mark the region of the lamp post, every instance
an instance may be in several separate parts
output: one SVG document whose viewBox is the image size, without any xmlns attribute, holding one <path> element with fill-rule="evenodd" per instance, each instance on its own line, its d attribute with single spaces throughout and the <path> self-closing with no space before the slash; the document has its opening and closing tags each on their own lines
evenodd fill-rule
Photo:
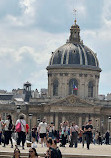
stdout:
<svg viewBox="0 0 111 158">
<path fill-rule="evenodd" d="M 30 133 L 29 138 L 31 143 L 32 132 L 31 131 L 32 126 L 31 128 L 32 125 L 31 122 L 33 114 L 30 113 L 29 115 L 30 123 Z"/>
<path fill-rule="evenodd" d="M 40 122 L 40 118 L 38 118 L 37 121 L 37 126 L 38 126 Z"/>
<path fill-rule="evenodd" d="M 109 117 L 108 118 L 108 129 L 110 132 L 110 126 L 111 120 L 111 116 Z"/>
<path fill-rule="evenodd" d="M 20 112 L 21 107 L 19 106 L 21 105 L 17 105 L 17 118 L 18 120 L 18 116 Z"/>
<path fill-rule="evenodd" d="M 20 113 L 20 109 L 21 109 L 19 104 L 18 106 L 17 104 L 17 113 Z"/>
</svg>

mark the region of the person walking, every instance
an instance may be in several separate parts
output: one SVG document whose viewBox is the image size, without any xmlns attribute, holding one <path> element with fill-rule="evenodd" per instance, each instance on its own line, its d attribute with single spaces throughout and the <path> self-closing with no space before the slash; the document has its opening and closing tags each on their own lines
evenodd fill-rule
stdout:
<svg viewBox="0 0 111 158">
<path fill-rule="evenodd" d="M 106 145 L 109 145 L 109 140 L 110 134 L 108 130 L 107 130 L 105 134 L 105 141 Z"/>
<path fill-rule="evenodd" d="M 50 138 L 54 139 L 54 134 L 55 130 L 54 123 L 52 121 L 51 123 L 48 127 L 48 133 L 49 131 L 48 136 L 48 137 L 52 137 Z"/>
<path fill-rule="evenodd" d="M 41 140 L 41 144 L 43 148 L 43 142 L 45 147 L 46 145 L 46 139 L 47 125 L 45 117 L 42 121 L 42 122 L 39 123 L 39 132 Z"/>
<path fill-rule="evenodd" d="M 61 128 L 62 130 L 61 134 L 62 138 L 61 142 L 60 147 L 65 147 L 66 143 L 67 136 L 68 132 L 68 122 L 67 121 L 63 121 L 61 124 Z"/>
<path fill-rule="evenodd" d="M 36 124 L 33 128 L 32 126 L 32 141 L 33 143 L 36 142 L 37 133 L 37 129 Z"/>
<path fill-rule="evenodd" d="M 76 122 L 73 122 L 71 128 L 70 126 L 70 131 L 71 141 L 69 147 L 73 147 L 74 144 L 76 149 L 77 147 L 78 139 L 78 135 L 79 127 L 74 123 Z"/>
<path fill-rule="evenodd" d="M 19 117 L 20 118 L 16 121 L 16 125 L 15 125 L 16 127 L 19 122 L 21 125 L 21 131 L 20 132 L 16 132 L 18 133 L 17 144 L 18 145 L 20 145 L 21 140 L 22 142 L 22 149 L 24 149 L 24 145 L 26 140 L 26 123 L 24 114 L 20 114 Z"/>
<path fill-rule="evenodd" d="M 99 133 L 98 140 L 99 146 L 101 144 L 102 146 L 102 137 L 100 131 Z"/>
<path fill-rule="evenodd" d="M 85 140 L 86 142 L 86 134 L 85 127 L 87 123 L 85 122 L 82 126 L 82 146 L 84 149 Z"/>
<path fill-rule="evenodd" d="M 3 122 L 4 130 L 4 143 L 3 147 L 6 147 L 4 146 L 9 144 L 9 139 L 11 143 L 11 148 L 13 148 L 12 136 L 12 132 L 13 126 L 11 115 L 7 115 L 7 120 L 5 120 L 4 124 Z"/>
<path fill-rule="evenodd" d="M 89 151 L 89 147 L 92 140 L 92 129 L 93 131 L 92 120 L 90 118 L 86 126 L 85 125 L 86 136 L 87 148 Z"/>
</svg>

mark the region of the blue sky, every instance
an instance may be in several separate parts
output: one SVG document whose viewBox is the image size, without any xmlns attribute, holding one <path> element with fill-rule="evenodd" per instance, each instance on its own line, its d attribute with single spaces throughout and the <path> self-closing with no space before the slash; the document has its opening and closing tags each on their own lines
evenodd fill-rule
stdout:
<svg viewBox="0 0 111 158">
<path fill-rule="evenodd" d="M 49 0 L 2 0 L 0 3 L 0 66 L 0 89 L 4 89 L 10 91 L 14 88 L 22 88 L 23 84 L 27 81 L 32 82 L 32 89 L 36 89 L 36 88 L 40 91 L 41 88 L 47 88 L 48 84 L 47 73 L 46 67 L 48 66 L 50 57 L 51 57 L 51 52 L 56 50 L 60 46 L 64 44 L 69 37 L 70 28 L 74 21 L 73 8 L 77 9 L 77 23 L 81 29 L 81 38 L 84 42 L 84 44 L 93 50 L 97 55 L 102 71 L 100 77 L 99 94 L 106 94 L 111 92 L 111 61 L 110 63 L 111 55 L 111 0 L 61 0 L 55 0 L 57 1 Z"/>
</svg>

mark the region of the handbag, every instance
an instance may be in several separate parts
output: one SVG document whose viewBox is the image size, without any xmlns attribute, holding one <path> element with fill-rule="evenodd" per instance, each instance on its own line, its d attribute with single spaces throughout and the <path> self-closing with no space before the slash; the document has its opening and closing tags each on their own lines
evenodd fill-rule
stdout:
<svg viewBox="0 0 111 158">
<path fill-rule="evenodd" d="M 21 122 L 18 122 L 15 128 L 16 132 L 21 132 Z"/>
</svg>

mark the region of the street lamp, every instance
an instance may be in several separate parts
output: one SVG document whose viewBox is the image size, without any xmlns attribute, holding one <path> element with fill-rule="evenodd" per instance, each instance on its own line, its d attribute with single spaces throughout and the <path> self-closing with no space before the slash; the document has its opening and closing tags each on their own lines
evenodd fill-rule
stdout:
<svg viewBox="0 0 111 158">
<path fill-rule="evenodd" d="M 37 121 L 37 126 L 38 126 L 40 122 L 40 118 L 38 118 Z"/>
<path fill-rule="evenodd" d="M 17 104 L 17 113 L 20 113 L 20 109 L 21 109 L 19 104 L 18 106 Z"/>
<path fill-rule="evenodd" d="M 18 116 L 20 112 L 21 107 L 19 106 L 21 105 L 17 105 L 17 116 L 16 116 L 18 120 Z"/>
<path fill-rule="evenodd" d="M 31 125 L 32 127 L 31 122 L 33 114 L 30 113 L 29 115 L 30 123 L 30 134 L 29 139 L 30 137 L 30 143 L 31 141 L 32 133 L 31 130 L 32 129 Z"/>
<path fill-rule="evenodd" d="M 109 117 L 108 118 L 108 129 L 110 132 L 110 126 L 111 120 L 111 116 Z"/>
</svg>

